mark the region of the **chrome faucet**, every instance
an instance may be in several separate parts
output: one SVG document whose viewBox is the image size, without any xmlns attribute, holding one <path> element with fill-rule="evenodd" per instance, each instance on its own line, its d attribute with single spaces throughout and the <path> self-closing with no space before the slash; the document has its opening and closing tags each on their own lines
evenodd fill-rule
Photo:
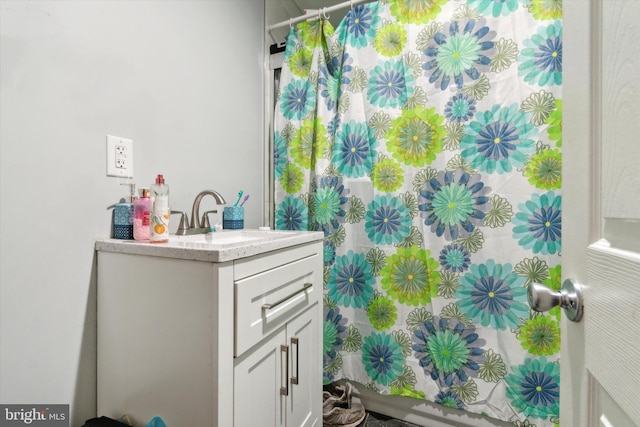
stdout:
<svg viewBox="0 0 640 427">
<path fill-rule="evenodd" d="M 209 233 L 211 229 L 208 216 L 209 213 L 215 213 L 218 211 L 214 210 L 208 211 L 203 214 L 201 220 L 199 211 L 201 201 L 205 196 L 210 195 L 215 199 L 218 205 L 226 204 L 225 200 L 218 192 L 211 190 L 206 190 L 199 193 L 196 197 L 193 204 L 190 222 L 185 212 L 172 210 L 170 214 L 178 214 L 182 216 L 177 230 L 175 235 L 187 235 Z"/>
<path fill-rule="evenodd" d="M 209 195 L 213 197 L 218 205 L 222 205 L 226 203 L 225 199 L 217 192 L 212 190 L 206 190 L 199 193 L 196 197 L 193 204 L 191 215 L 190 230 L 199 230 L 197 231 L 193 231 L 194 234 L 200 232 L 206 232 L 210 231 L 210 227 L 206 227 L 206 213 L 201 221 L 200 216 L 200 205 L 201 201 L 205 196 Z"/>
</svg>

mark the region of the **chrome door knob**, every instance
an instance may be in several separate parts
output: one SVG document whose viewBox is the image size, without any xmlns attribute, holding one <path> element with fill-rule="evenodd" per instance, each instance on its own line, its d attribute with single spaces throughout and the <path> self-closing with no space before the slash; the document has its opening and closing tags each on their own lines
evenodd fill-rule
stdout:
<svg viewBox="0 0 640 427">
<path fill-rule="evenodd" d="M 579 322 L 583 314 L 583 298 L 581 286 L 577 282 L 572 279 L 566 279 L 563 283 L 560 292 L 556 292 L 544 285 L 535 282 L 531 282 L 528 287 L 528 300 L 531 307 L 534 311 L 541 312 L 547 311 L 554 307 L 559 306 L 563 308 L 568 319 L 575 322 Z"/>
</svg>

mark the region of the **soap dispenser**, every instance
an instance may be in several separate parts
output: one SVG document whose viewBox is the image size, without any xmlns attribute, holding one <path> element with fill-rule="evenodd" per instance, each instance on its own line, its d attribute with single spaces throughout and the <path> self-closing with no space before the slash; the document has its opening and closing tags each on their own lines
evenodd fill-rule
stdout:
<svg viewBox="0 0 640 427">
<path fill-rule="evenodd" d="M 129 186 L 129 196 L 128 201 L 122 201 L 114 205 L 113 228 L 113 238 L 120 239 L 130 240 L 134 238 L 133 231 L 133 202 L 135 198 L 135 183 L 124 183 L 120 185 L 125 185 Z"/>
</svg>

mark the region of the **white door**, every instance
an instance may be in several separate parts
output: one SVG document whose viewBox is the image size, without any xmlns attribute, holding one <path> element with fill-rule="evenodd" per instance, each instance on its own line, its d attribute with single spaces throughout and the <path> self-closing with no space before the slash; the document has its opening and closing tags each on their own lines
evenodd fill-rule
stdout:
<svg viewBox="0 0 640 427">
<path fill-rule="evenodd" d="M 563 149 L 564 153 L 563 198 L 563 278 L 574 278 L 584 286 L 584 316 L 580 324 L 563 320 L 561 364 L 561 427 L 604 426 L 640 426 L 640 0 L 564 0 L 563 45 Z"/>
<path fill-rule="evenodd" d="M 254 348 L 245 352 L 235 360 L 234 375 L 234 427 L 243 427 L 257 426 L 264 427 L 286 427 L 285 397 L 280 393 L 281 387 L 286 386 L 288 379 L 284 372 L 288 361 L 283 346 L 286 341 L 286 334 L 284 328 L 280 332 L 265 340 Z"/>
</svg>

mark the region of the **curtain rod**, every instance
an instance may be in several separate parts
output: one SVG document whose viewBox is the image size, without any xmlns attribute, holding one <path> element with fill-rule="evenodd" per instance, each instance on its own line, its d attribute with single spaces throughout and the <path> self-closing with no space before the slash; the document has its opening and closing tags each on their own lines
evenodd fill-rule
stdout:
<svg viewBox="0 0 640 427">
<path fill-rule="evenodd" d="M 322 8 L 317 10 L 316 14 L 303 15 L 278 23 L 272 25 L 268 27 L 269 32 L 271 30 L 289 25 L 290 26 L 296 23 L 316 18 L 317 19 L 321 17 L 324 14 L 337 10 L 343 9 L 349 7 L 353 8 L 357 4 L 366 2 L 372 0 L 351 0 L 336 5 Z"/>
</svg>

